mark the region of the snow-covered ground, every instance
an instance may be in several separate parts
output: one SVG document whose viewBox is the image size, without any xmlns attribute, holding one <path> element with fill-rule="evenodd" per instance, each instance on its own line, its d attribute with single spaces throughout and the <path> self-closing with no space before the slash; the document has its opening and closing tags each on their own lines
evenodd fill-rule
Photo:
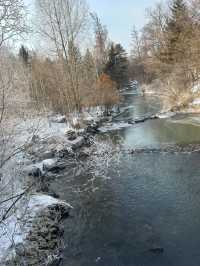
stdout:
<svg viewBox="0 0 200 266">
<path fill-rule="evenodd" d="M 68 122 L 64 117 L 59 115 L 49 116 L 37 116 L 24 119 L 16 119 L 7 123 L 11 129 L 10 138 L 7 148 L 7 156 L 9 156 L 16 147 L 22 147 L 4 166 L 0 171 L 1 177 L 0 184 L 0 188 L 3 192 L 0 196 L 0 202 L 13 196 L 18 195 L 26 189 L 24 186 L 27 180 L 28 172 L 33 167 L 38 168 L 43 174 L 45 169 L 57 163 L 57 159 L 53 158 L 47 158 L 33 163 L 27 155 L 31 149 L 33 149 L 40 151 L 37 146 L 44 148 L 51 148 L 58 151 L 69 148 L 69 149 L 79 147 L 83 141 L 83 137 L 78 136 L 73 140 L 68 140 L 67 133 L 72 130 L 79 133 L 83 130 L 82 125 L 74 129 L 72 125 L 77 126 L 78 123 L 84 121 L 85 125 L 91 121 L 97 121 L 102 114 L 102 108 L 94 108 L 88 112 L 81 113 L 81 119 L 74 113 Z M 68 209 L 72 207 L 70 205 L 45 194 L 33 194 L 35 195 L 24 196 L 20 199 L 4 221 L 0 223 L 0 265 L 2 265 L 1 261 L 9 254 L 13 254 L 14 248 L 16 245 L 24 242 L 31 229 L 33 221 L 39 212 L 53 205 L 58 205 Z M 14 199 L 1 204 L 0 219 L 11 205 Z M 43 149 L 43 156 L 47 156 L 47 155 Z"/>
<path fill-rule="evenodd" d="M 200 82 L 196 82 L 191 89 L 192 93 L 195 93 L 200 92 Z"/>
</svg>

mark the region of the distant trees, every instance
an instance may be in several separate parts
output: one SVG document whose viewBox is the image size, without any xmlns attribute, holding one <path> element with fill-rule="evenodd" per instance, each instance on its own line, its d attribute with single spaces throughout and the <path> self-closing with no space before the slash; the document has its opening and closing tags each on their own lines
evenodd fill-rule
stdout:
<svg viewBox="0 0 200 266">
<path fill-rule="evenodd" d="M 132 67 L 137 66 L 135 67 L 141 71 L 135 72 L 133 69 L 131 72 L 137 79 L 138 75 L 142 82 L 152 82 L 152 80 L 158 79 L 164 83 L 162 92 L 164 94 L 175 95 L 174 99 L 181 98 L 183 94 L 187 93 L 189 95 L 188 90 L 193 86 L 191 85 L 199 79 L 200 46 L 199 27 L 200 27 L 199 12 L 200 8 L 199 4 L 199 0 L 188 1 L 180 0 L 174 0 L 167 3 L 170 5 L 157 4 L 154 9 L 150 9 L 148 12 L 148 22 L 142 30 L 141 34 L 133 33 L 133 52 Z M 142 71 L 144 74 L 140 75 Z"/>
<path fill-rule="evenodd" d="M 129 65 L 127 55 L 125 51 L 121 45 L 119 44 L 114 44 L 112 43 L 110 48 L 108 52 L 108 59 L 105 65 L 104 69 L 104 73 L 110 76 L 113 81 L 115 81 L 118 87 L 118 88 L 122 88 L 123 86 L 127 85 L 128 81 L 128 71 Z"/>
<path fill-rule="evenodd" d="M 129 63 L 129 76 L 133 79 L 137 79 L 137 81 L 142 82 L 143 82 L 146 80 L 145 73 L 145 69 L 143 60 L 144 58 L 144 53 L 143 40 L 141 37 L 140 32 L 137 31 L 135 26 L 134 25 L 131 34 L 131 51 Z"/>
</svg>

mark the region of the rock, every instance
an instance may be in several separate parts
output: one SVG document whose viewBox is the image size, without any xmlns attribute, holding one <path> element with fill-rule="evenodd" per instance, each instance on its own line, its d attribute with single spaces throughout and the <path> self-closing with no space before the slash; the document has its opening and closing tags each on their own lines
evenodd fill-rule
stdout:
<svg viewBox="0 0 200 266">
<path fill-rule="evenodd" d="M 53 151 L 45 151 L 44 153 L 40 154 L 39 158 L 41 159 L 39 160 L 44 160 L 53 158 L 55 154 L 54 153 Z"/>
<path fill-rule="evenodd" d="M 66 121 L 66 117 L 62 115 L 57 115 L 57 116 L 50 118 L 50 121 L 54 123 L 65 123 Z"/>
<path fill-rule="evenodd" d="M 67 131 L 66 134 L 67 137 L 69 141 L 72 141 L 76 139 L 77 137 L 77 135 L 75 131 L 69 130 L 71 131 Z"/>
<path fill-rule="evenodd" d="M 43 163 L 43 170 L 46 171 L 57 173 L 58 172 L 61 170 L 65 169 L 66 166 L 64 162 L 58 162 L 58 160 L 56 159 L 46 159 L 48 160 L 44 160 Z"/>
<path fill-rule="evenodd" d="M 99 124 L 98 123 L 95 123 L 88 125 L 86 129 L 86 132 L 92 134 L 96 134 L 100 131 L 98 130 Z"/>
<path fill-rule="evenodd" d="M 48 194 L 48 195 L 53 197 L 54 198 L 59 199 L 60 197 L 57 193 L 53 191 L 49 191 Z"/>
<path fill-rule="evenodd" d="M 78 153 L 78 159 L 84 160 L 85 159 L 89 157 L 89 154 L 87 152 L 81 151 Z"/>
<path fill-rule="evenodd" d="M 40 168 L 34 165 L 29 165 L 31 166 L 27 166 L 24 170 L 24 173 L 28 175 L 29 176 L 36 177 L 40 177 L 42 176 L 42 172 Z"/>
<path fill-rule="evenodd" d="M 84 137 L 81 136 L 79 137 L 75 140 L 72 142 L 71 141 L 71 146 L 73 150 L 75 150 L 82 147 L 84 145 L 85 141 Z"/>
<path fill-rule="evenodd" d="M 19 243 L 15 245 L 15 250 L 17 255 L 21 257 L 21 256 L 25 256 L 25 248 L 23 243 Z"/>
<path fill-rule="evenodd" d="M 31 140 L 34 144 L 35 143 L 39 141 L 40 139 L 38 135 L 33 135 L 33 136 Z"/>
<path fill-rule="evenodd" d="M 57 159 L 45 159 L 47 160 L 43 160 L 42 164 L 43 162 L 43 170 L 46 171 L 51 171 L 56 167 L 58 162 Z"/>
</svg>

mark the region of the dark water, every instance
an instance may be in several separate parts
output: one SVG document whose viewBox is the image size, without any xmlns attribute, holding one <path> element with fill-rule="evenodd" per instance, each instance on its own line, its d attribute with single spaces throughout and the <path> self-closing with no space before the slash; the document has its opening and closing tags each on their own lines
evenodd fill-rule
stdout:
<svg viewBox="0 0 200 266">
<path fill-rule="evenodd" d="M 87 169 L 78 171 L 72 176 L 69 171 L 63 178 L 58 180 L 56 186 L 62 197 L 68 201 L 74 206 L 73 217 L 67 220 L 65 226 L 65 236 L 66 246 L 63 265 L 70 266 L 90 266 L 94 265 L 111 266 L 200 266 L 200 260 L 200 156 L 196 154 L 144 154 L 130 155 L 118 151 L 107 155 L 109 159 L 107 164 L 104 155 L 98 157 Z M 101 136 L 102 141 L 107 141 L 107 145 L 114 147 L 119 140 L 126 147 L 153 147 L 165 144 L 182 143 L 200 143 L 200 117 L 191 115 L 180 116 L 151 121 L 121 130 L 109 132 Z M 132 105 L 124 115 L 117 120 L 127 119 L 129 117 L 139 117 L 145 114 L 154 113 L 160 108 L 157 99 L 140 97 L 136 95 L 127 95 L 124 107 Z M 164 253 L 151 253 L 151 248 L 162 248 Z"/>
</svg>

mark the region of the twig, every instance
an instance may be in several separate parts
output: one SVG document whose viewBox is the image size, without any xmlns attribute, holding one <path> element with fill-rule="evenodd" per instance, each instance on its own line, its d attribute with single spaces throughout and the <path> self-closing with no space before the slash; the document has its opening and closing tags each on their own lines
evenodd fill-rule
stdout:
<svg viewBox="0 0 200 266">
<path fill-rule="evenodd" d="M 32 186 L 32 185 L 30 186 L 22 193 L 18 195 L 13 197 L 13 200 L 15 197 L 16 199 L 5 212 L 2 217 L 0 221 L 0 224 L 7 219 L 7 216 L 8 214 L 13 208 L 16 204 L 29 190 Z M 12 199 L 12 198 L 8 199 L 7 201 Z M 6 202 L 6 200 L 4 201 Z"/>
</svg>

